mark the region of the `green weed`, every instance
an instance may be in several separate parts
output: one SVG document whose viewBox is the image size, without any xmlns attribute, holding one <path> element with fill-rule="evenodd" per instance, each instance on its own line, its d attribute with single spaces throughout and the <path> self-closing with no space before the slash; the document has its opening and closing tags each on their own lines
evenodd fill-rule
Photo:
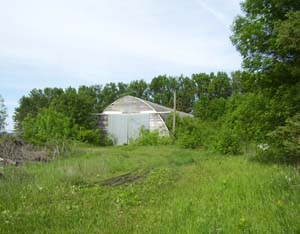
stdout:
<svg viewBox="0 0 300 234">
<path fill-rule="evenodd" d="M 141 147 L 129 146 L 100 148 L 81 146 L 80 153 L 72 157 L 59 159 L 46 163 L 28 163 L 19 168 L 7 168 L 3 171 L 4 176 L 0 181 L 0 233 L 106 233 L 170 233 L 296 233 L 300 231 L 300 174 L 299 169 L 287 166 L 261 164 L 242 156 L 222 156 L 203 151 L 181 149 L 175 146 L 149 146 Z M 113 186 L 101 186 L 99 182 L 133 172 L 139 173 L 149 169 L 149 174 L 138 180 Z"/>
</svg>

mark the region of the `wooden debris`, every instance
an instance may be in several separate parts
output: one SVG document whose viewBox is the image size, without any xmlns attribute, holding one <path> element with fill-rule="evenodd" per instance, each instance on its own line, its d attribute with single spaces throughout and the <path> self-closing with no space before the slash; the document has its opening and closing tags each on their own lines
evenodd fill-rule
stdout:
<svg viewBox="0 0 300 234">
<path fill-rule="evenodd" d="M 18 163 L 10 159 L 4 159 L 4 164 L 7 165 L 12 165 L 16 166 Z"/>
</svg>

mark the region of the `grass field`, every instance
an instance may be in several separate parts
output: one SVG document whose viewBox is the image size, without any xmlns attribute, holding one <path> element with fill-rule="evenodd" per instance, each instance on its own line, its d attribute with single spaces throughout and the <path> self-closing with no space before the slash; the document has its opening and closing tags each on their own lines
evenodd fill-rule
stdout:
<svg viewBox="0 0 300 234">
<path fill-rule="evenodd" d="M 289 166 L 266 165 L 250 160 L 248 156 L 221 156 L 206 152 L 180 149 L 174 146 L 154 147 L 125 147 L 92 148 L 84 147 L 70 158 L 57 160 L 47 163 L 31 163 L 18 168 L 5 168 L 4 177 L 0 179 L 0 233 L 10 234 L 25 233 L 129 233 L 167 233 L 171 234 L 200 233 L 300 233 L 300 170 Z M 125 174 L 131 172 L 120 181 L 107 179 Z M 124 184 L 127 180 L 131 183 Z"/>
</svg>

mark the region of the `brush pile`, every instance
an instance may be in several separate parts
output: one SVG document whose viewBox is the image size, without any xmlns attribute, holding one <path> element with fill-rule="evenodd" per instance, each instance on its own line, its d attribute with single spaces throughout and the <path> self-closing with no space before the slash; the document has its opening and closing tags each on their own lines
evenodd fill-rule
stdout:
<svg viewBox="0 0 300 234">
<path fill-rule="evenodd" d="M 0 135 L 0 165 L 18 165 L 21 163 L 25 161 L 47 161 L 49 160 L 48 151 L 44 150 L 37 149 L 31 145 L 27 144 L 21 140 L 14 136 L 7 134 L 2 134 L 4 135 Z"/>
</svg>

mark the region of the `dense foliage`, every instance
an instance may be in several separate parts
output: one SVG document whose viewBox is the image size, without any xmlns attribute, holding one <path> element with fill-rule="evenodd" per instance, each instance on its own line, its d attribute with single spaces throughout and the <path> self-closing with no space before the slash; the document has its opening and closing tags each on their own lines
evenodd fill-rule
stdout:
<svg viewBox="0 0 300 234">
<path fill-rule="evenodd" d="M 283 132 L 281 125 L 285 125 L 285 129 L 288 129 L 297 118 L 290 118 L 300 112 L 300 108 L 299 104 L 300 98 L 300 39 L 300 2 L 287 0 L 248 0 L 242 3 L 243 16 L 238 16 L 233 25 L 233 32 L 232 41 L 240 52 L 244 59 L 243 64 L 246 71 L 250 72 L 250 75 L 244 77 L 244 82 L 247 92 L 244 96 L 244 100 L 235 108 L 233 114 L 227 117 L 229 123 L 235 122 L 233 128 L 240 129 L 236 132 L 244 134 L 243 139 L 256 141 L 258 143 L 270 140 L 269 136 L 273 136 L 270 145 L 278 144 L 277 150 L 273 146 L 273 153 L 269 150 L 263 154 L 277 155 L 283 161 L 292 161 L 287 150 L 283 145 L 286 145 L 282 136 Z M 295 128 L 294 132 L 297 136 L 299 129 Z M 294 152 L 294 156 L 299 155 L 299 153 Z M 285 153 L 281 150 L 285 148 Z"/>
<path fill-rule="evenodd" d="M 51 109 L 42 109 L 35 118 L 30 114 L 26 116 L 22 123 L 24 132 L 23 136 L 25 140 L 33 144 L 38 145 L 44 145 L 54 140 L 62 141 L 65 139 L 71 138 L 74 134 L 72 130 L 72 126 L 71 119 L 65 116 L 61 113 L 55 111 Z"/>
<path fill-rule="evenodd" d="M 277 127 L 274 131 L 272 131 L 268 134 L 267 143 L 258 146 L 259 155 L 263 160 L 270 161 L 277 161 L 293 163 L 300 163 L 300 114 L 296 115 L 287 119 L 285 125 Z"/>
<path fill-rule="evenodd" d="M 233 33 L 232 40 L 244 59 L 244 66 L 247 70 L 257 74 L 253 82 L 257 83 L 259 87 L 265 88 L 268 87 L 275 87 L 284 84 L 294 84 L 299 82 L 299 65 L 300 61 L 299 52 L 300 47 L 299 38 L 300 21 L 299 20 L 300 2 L 291 0 L 248 0 L 242 3 L 243 16 L 238 16 L 233 25 Z"/>
<path fill-rule="evenodd" d="M 140 130 L 138 137 L 135 139 L 130 139 L 130 145 L 146 146 L 165 145 L 171 144 L 173 143 L 172 138 L 165 136 L 161 136 L 157 130 L 155 131 L 151 131 L 142 127 Z"/>
</svg>

